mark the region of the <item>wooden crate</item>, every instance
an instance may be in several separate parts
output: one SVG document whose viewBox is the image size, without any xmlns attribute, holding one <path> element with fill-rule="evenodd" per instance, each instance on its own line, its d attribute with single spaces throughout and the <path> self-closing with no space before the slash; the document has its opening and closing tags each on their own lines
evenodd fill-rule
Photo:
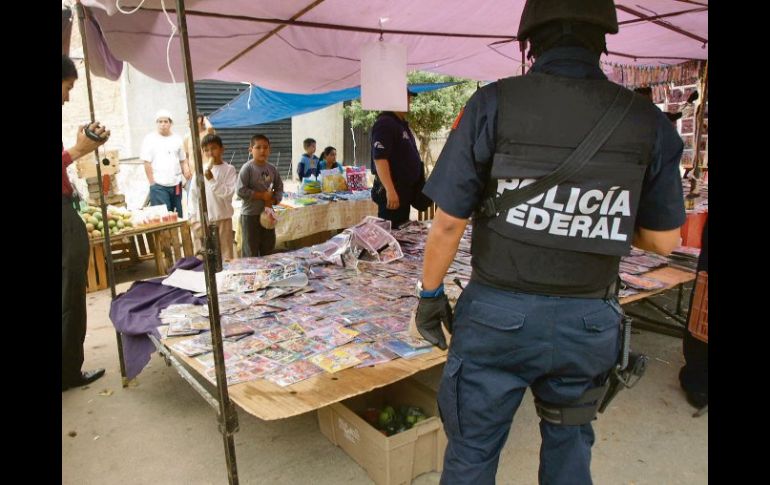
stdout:
<svg viewBox="0 0 770 485">
<path fill-rule="evenodd" d="M 166 275 L 178 259 L 195 255 L 194 254 L 189 222 L 184 221 L 178 226 L 160 230 L 151 233 L 157 272 L 158 275 Z"/>
<path fill-rule="evenodd" d="M 87 274 L 87 284 L 86 291 L 91 292 L 101 290 L 109 287 L 103 243 L 93 245 L 89 245 L 89 264 Z"/>
<path fill-rule="evenodd" d="M 109 285 L 106 260 L 103 241 L 89 245 L 89 264 L 87 272 L 87 284 L 86 291 L 91 292 L 106 289 Z M 132 238 L 117 238 L 111 241 L 111 249 L 112 251 L 114 270 L 123 269 L 134 263 L 139 261 L 133 249 L 133 243 Z"/>
</svg>

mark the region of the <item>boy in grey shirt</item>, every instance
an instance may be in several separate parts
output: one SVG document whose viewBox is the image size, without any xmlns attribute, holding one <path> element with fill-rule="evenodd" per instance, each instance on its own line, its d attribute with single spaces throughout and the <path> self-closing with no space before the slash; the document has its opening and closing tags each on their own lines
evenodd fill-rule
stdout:
<svg viewBox="0 0 770 485">
<path fill-rule="evenodd" d="M 259 134 L 252 136 L 250 143 L 251 159 L 241 167 L 237 184 L 237 195 L 243 202 L 241 210 L 242 256 L 249 257 L 266 256 L 272 252 L 276 243 L 275 229 L 266 229 L 260 225 L 260 216 L 265 207 L 271 207 L 282 200 L 283 190 L 282 180 L 276 168 L 267 162 L 270 152 L 270 140 L 264 135 Z"/>
</svg>

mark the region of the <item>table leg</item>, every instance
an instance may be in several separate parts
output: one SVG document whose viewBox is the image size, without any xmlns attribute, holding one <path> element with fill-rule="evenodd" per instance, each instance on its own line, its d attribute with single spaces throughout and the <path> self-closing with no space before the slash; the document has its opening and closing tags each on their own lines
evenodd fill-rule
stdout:
<svg viewBox="0 0 770 485">
<path fill-rule="evenodd" d="M 182 251 L 179 231 L 177 228 L 169 230 L 168 235 L 170 240 L 171 258 L 171 265 L 175 264 L 177 260 L 183 258 Z"/>
<path fill-rule="evenodd" d="M 678 290 L 677 301 L 676 312 L 678 315 L 687 316 L 683 314 L 682 304 L 684 289 L 684 285 L 683 283 L 678 285 Z"/>
<path fill-rule="evenodd" d="M 166 267 L 163 255 L 162 246 L 163 248 L 162 239 L 162 231 L 159 231 L 152 233 L 151 238 L 154 249 L 154 257 L 156 265 L 156 271 L 159 276 L 163 276 L 166 275 Z"/>
<path fill-rule="evenodd" d="M 683 325 L 686 325 L 686 319 L 679 315 L 669 311 L 669 310 L 648 298 L 643 300 L 642 299 L 642 303 L 649 305 Z"/>
<path fill-rule="evenodd" d="M 101 245 L 97 245 L 96 247 L 92 246 L 89 246 L 89 264 L 87 274 L 87 287 L 88 291 L 94 291 L 97 289 L 96 262 L 96 254 L 97 248 L 102 249 L 100 253 L 103 259 L 103 250 Z"/>
<path fill-rule="evenodd" d="M 180 228 L 181 235 L 182 241 L 182 245 L 184 253 L 184 257 L 189 257 L 194 256 L 193 245 L 191 235 L 191 231 L 189 223 L 185 221 Z"/>
<path fill-rule="evenodd" d="M 138 240 L 141 239 L 141 235 L 134 235 L 129 238 L 129 255 L 130 259 L 133 263 L 137 263 L 140 261 L 139 258 L 138 244 L 139 244 Z"/>
</svg>

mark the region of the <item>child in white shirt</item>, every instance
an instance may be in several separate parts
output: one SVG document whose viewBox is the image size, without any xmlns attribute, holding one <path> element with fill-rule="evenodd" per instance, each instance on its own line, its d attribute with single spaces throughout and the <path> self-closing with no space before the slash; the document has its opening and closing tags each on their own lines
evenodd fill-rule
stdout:
<svg viewBox="0 0 770 485">
<path fill-rule="evenodd" d="M 208 219 L 209 223 L 213 223 L 217 225 L 220 248 L 223 260 L 231 260 L 234 256 L 234 239 L 232 225 L 232 217 L 234 213 L 232 202 L 236 187 L 237 175 L 234 167 L 223 161 L 224 148 L 221 138 L 214 134 L 208 134 L 201 141 L 201 146 L 204 157 L 204 182 L 206 193 Z M 199 212 L 199 193 L 196 179 L 197 174 L 193 176 L 189 196 L 189 206 L 190 220 L 192 224 L 193 240 L 196 253 L 203 247 L 204 233 Z"/>
</svg>

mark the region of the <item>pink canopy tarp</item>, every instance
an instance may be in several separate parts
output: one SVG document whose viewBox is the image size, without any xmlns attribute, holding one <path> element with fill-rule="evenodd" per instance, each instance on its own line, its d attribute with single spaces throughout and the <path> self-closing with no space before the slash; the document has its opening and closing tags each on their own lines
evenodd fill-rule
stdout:
<svg viewBox="0 0 770 485">
<path fill-rule="evenodd" d="M 515 36 L 525 0 L 486 0 L 479 2 L 453 0 L 186 0 L 185 5 L 194 78 L 252 83 L 268 89 L 298 93 L 315 93 L 351 87 L 360 84 L 360 52 L 362 44 L 382 40 L 407 45 L 409 70 L 422 70 L 479 80 L 493 80 L 521 73 L 521 51 Z M 620 34 L 607 36 L 609 55 L 601 57 L 603 61 L 620 64 L 661 66 L 680 63 L 692 59 L 708 59 L 708 0 L 616 0 Z M 164 0 L 171 24 L 162 10 L 162 0 L 81 0 L 100 26 L 112 54 L 157 80 L 171 82 L 167 61 L 167 45 L 176 21 L 174 0 Z M 184 73 L 177 32 L 168 52 L 175 80 L 181 83 Z M 141 8 L 132 14 L 121 13 L 116 7 L 129 11 L 141 3 Z M 355 29 L 372 29 L 365 33 Z"/>
</svg>

